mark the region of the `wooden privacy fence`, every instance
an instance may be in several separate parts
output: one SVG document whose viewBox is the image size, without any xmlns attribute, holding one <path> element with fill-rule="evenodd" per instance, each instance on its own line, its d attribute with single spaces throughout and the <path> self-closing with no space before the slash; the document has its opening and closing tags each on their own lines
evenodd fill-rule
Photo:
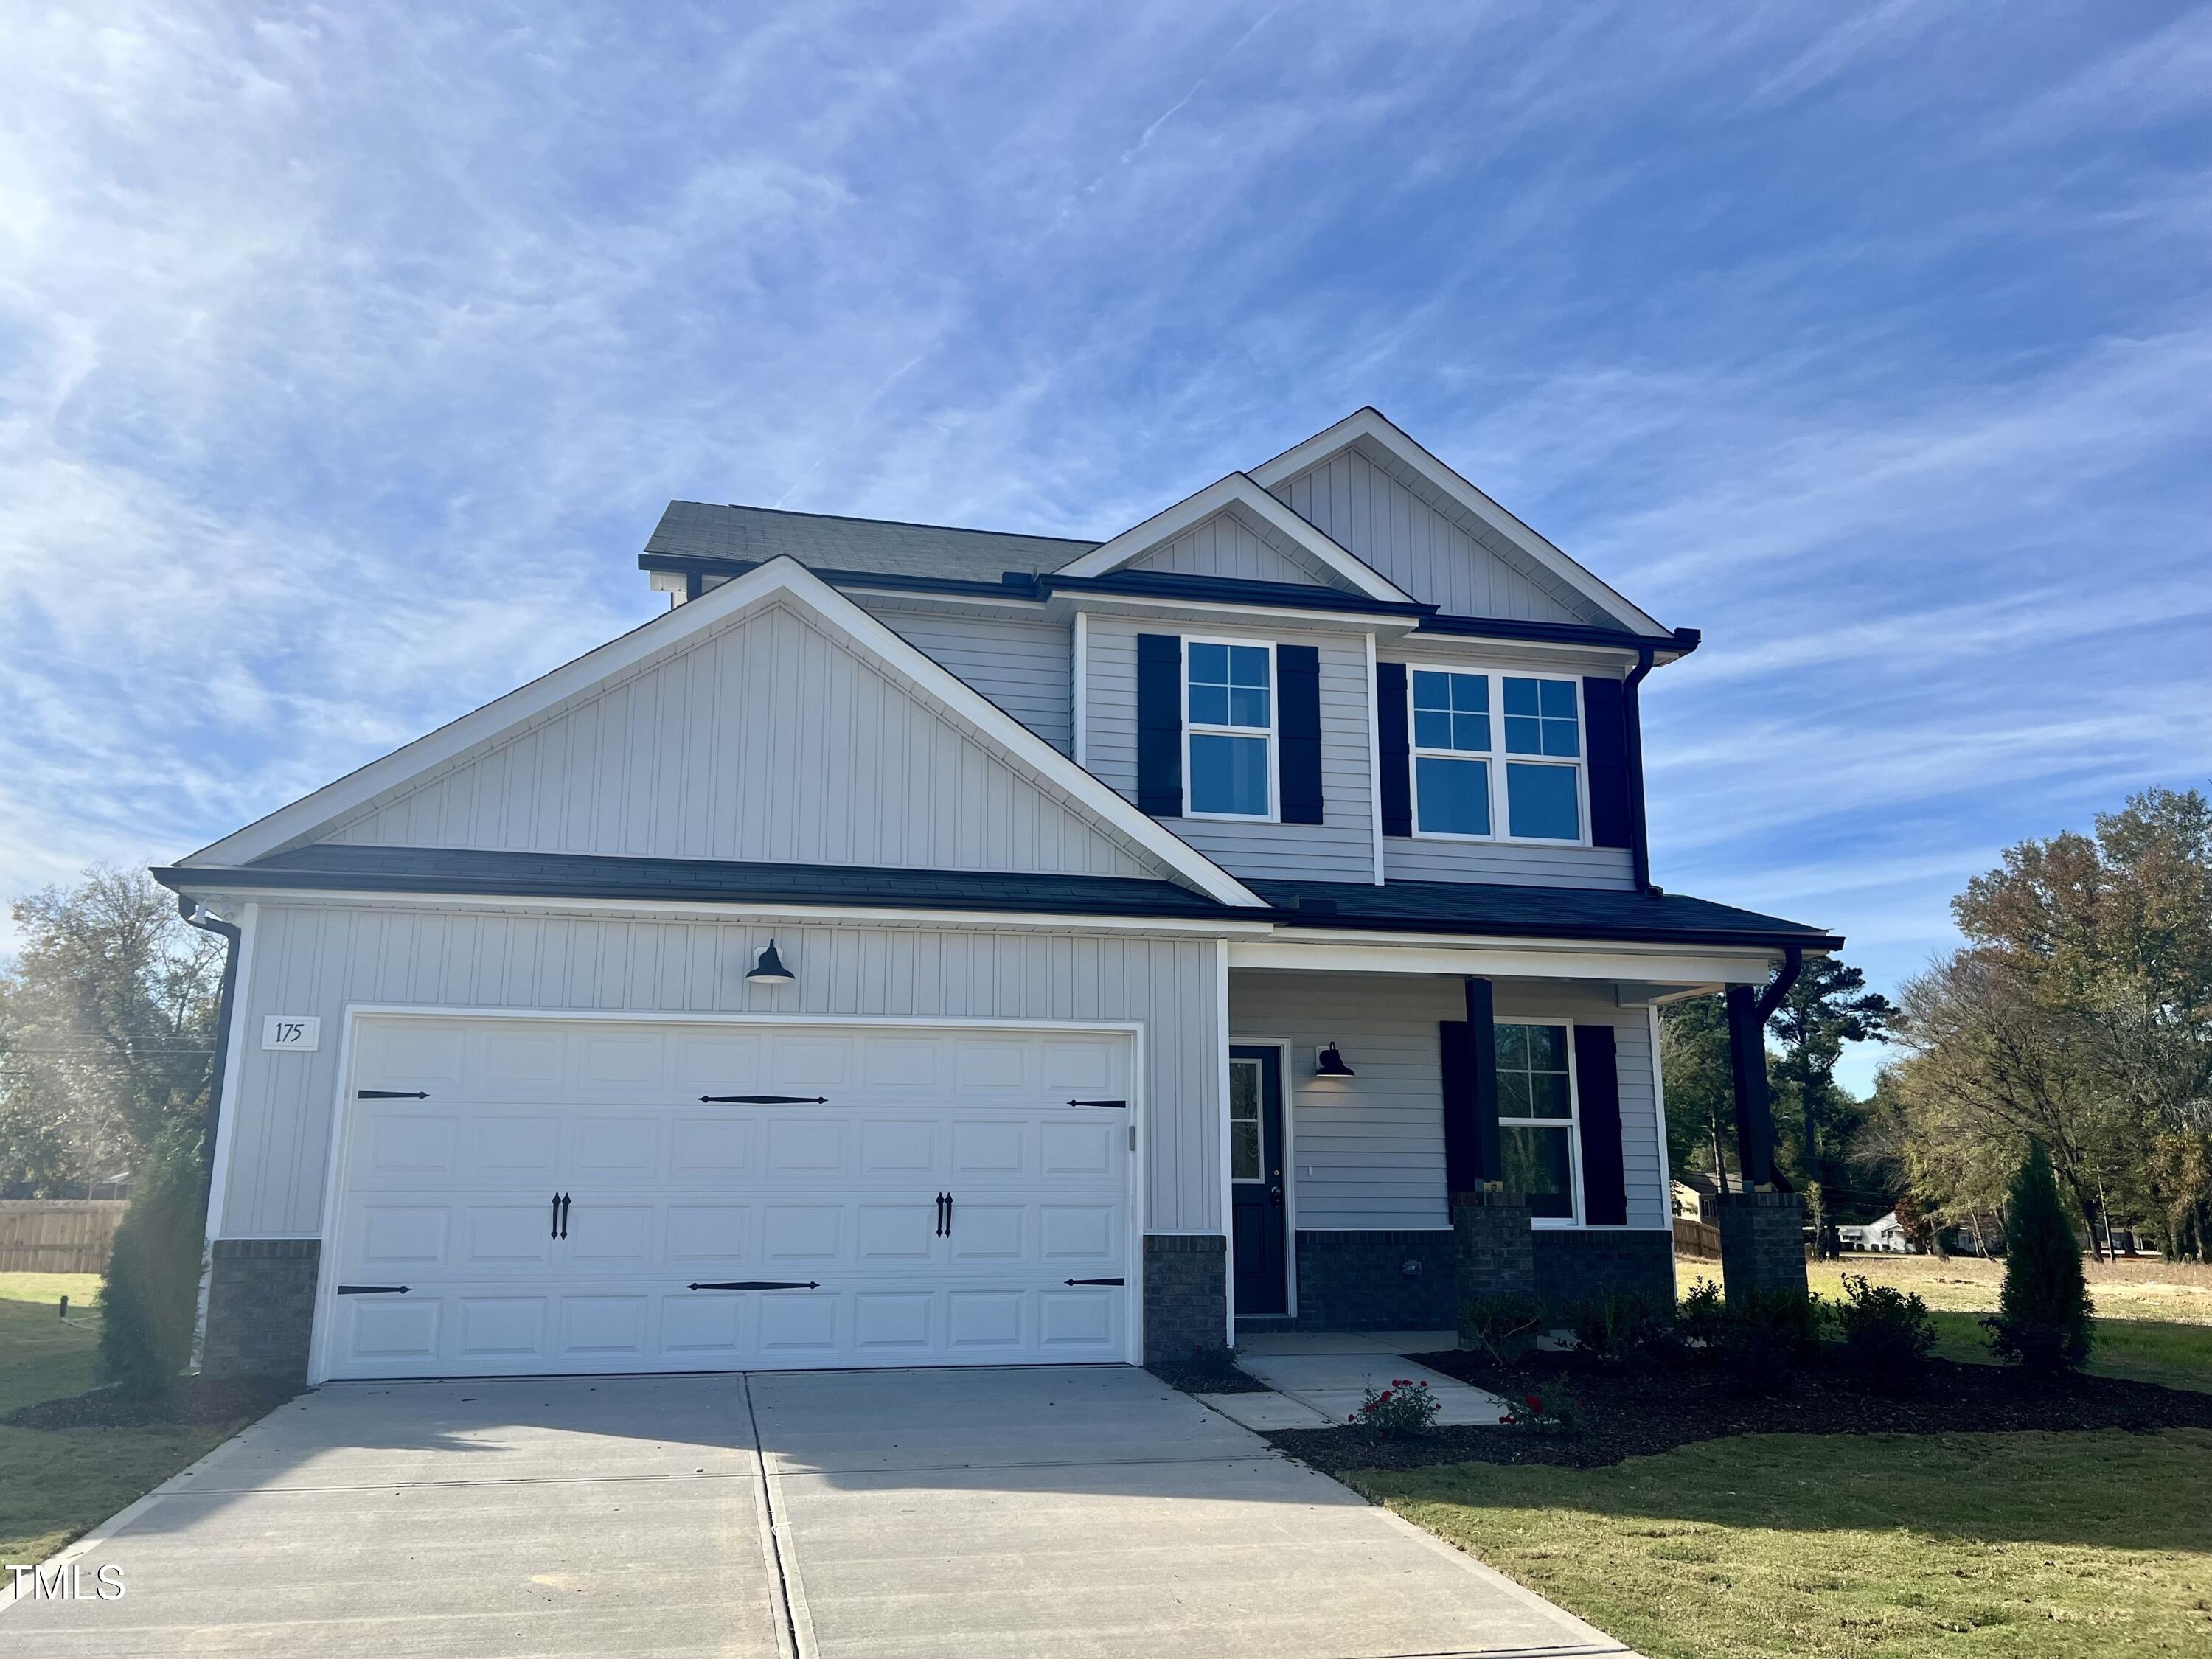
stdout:
<svg viewBox="0 0 2212 1659">
<path fill-rule="evenodd" d="M 1676 1216 L 1673 1221 L 1674 1245 L 1677 1254 L 1708 1260 L 1719 1260 L 1721 1254 L 1719 1229 L 1717 1225 L 1686 1217 Z"/>
<path fill-rule="evenodd" d="M 125 1200 L 0 1200 L 0 1271 L 100 1273 L 106 1271 L 117 1230 L 129 1205 Z"/>
</svg>

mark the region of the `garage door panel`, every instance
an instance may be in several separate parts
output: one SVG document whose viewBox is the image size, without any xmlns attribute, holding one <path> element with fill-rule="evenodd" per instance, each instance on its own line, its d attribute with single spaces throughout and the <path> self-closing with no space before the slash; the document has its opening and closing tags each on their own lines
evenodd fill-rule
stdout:
<svg viewBox="0 0 2212 1659">
<path fill-rule="evenodd" d="M 455 1357 L 465 1369 L 483 1369 L 486 1362 L 518 1359 L 540 1362 L 547 1358 L 546 1340 L 549 1321 L 548 1298 L 543 1296 L 473 1296 L 452 1297 L 456 1334 Z"/>
<path fill-rule="evenodd" d="M 337 1216 L 334 1282 L 409 1287 L 408 1292 L 331 1298 L 322 1370 L 336 1377 L 1121 1360 L 1127 1357 L 1127 1286 L 1068 1286 L 1069 1279 L 1120 1279 L 1130 1270 L 1128 1114 L 1067 1106 L 1070 1098 L 1121 1098 L 1127 1087 L 1127 1042 L 1023 1032 L 810 1027 L 721 1031 L 552 1018 L 389 1022 L 409 1028 L 398 1041 L 362 1039 L 360 1087 L 395 1087 L 402 1078 L 428 1078 L 428 1102 L 351 1102 Z M 700 1094 L 823 1094 L 807 1104 L 700 1103 Z M 565 1236 L 555 1237 L 555 1194 L 568 1194 Z M 758 1281 L 775 1289 L 694 1290 L 689 1286 Z M 953 1196 L 947 1232 L 938 1197 Z"/>
<path fill-rule="evenodd" d="M 526 1113 L 488 1107 L 467 1119 L 460 1139 L 461 1157 L 455 1180 L 471 1186 L 514 1186 L 550 1190 L 559 1156 L 561 1118 L 544 1112 Z"/>
<path fill-rule="evenodd" d="M 750 1257 L 749 1240 L 754 1212 L 749 1205 L 672 1204 L 665 1212 L 666 1261 L 672 1266 L 695 1269 L 741 1267 Z"/>
<path fill-rule="evenodd" d="M 548 1203 L 521 1205 L 468 1205 L 462 1211 L 463 1246 L 459 1260 L 462 1266 L 471 1268 L 542 1267 L 550 1261 L 554 1245 Z"/>
</svg>

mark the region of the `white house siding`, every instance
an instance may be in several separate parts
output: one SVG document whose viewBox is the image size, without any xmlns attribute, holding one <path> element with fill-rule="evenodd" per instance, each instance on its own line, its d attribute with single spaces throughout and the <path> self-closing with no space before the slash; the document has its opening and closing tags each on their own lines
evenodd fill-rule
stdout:
<svg viewBox="0 0 2212 1659">
<path fill-rule="evenodd" d="M 1065 755 L 1072 753 L 1071 686 L 1072 631 L 1058 623 L 884 610 L 875 612 L 880 620 Z"/>
<path fill-rule="evenodd" d="M 836 635 L 782 605 L 769 603 L 678 647 L 352 817 L 325 839 L 352 842 L 609 854 L 1115 875 L 1158 875 L 1158 865 L 1096 824 L 929 698 Z"/>
<path fill-rule="evenodd" d="M 1119 1021 L 1142 1023 L 1146 1231 L 1218 1231 L 1221 1227 L 1217 942 L 1208 939 L 897 929 L 854 924 L 799 926 L 513 914 L 486 907 L 418 911 L 357 906 L 259 905 L 252 919 L 251 981 L 241 988 L 246 1042 L 233 1057 L 238 1086 L 225 1136 L 228 1173 L 219 1237 L 318 1237 L 349 1005 L 630 1014 L 744 1013 Z M 321 1046 L 313 1054 L 264 1053 L 253 1037 L 271 1014 L 320 1017 Z M 798 981 L 775 989 L 748 988 L 743 976 L 772 934 Z"/>
<path fill-rule="evenodd" d="M 1486 526 L 1472 534 L 1354 448 L 1278 485 L 1271 493 L 1413 597 L 1453 614 L 1543 621 L 1603 623 L 1608 620 L 1598 608 L 1546 573 L 1529 574 L 1516 550 Z"/>
<path fill-rule="evenodd" d="M 1463 982 L 1433 977 L 1236 970 L 1231 986 L 1231 1040 L 1291 1039 L 1291 1161 L 1297 1225 L 1307 1229 L 1414 1229 L 1448 1226 L 1438 1024 L 1465 1018 Z M 1642 1007 L 1620 1008 L 1610 987 L 1577 982 L 1497 980 L 1496 1012 L 1499 1019 L 1568 1019 L 1614 1028 L 1630 1226 L 1668 1225 L 1647 1014 Z M 1314 1076 L 1317 1048 L 1333 1041 L 1356 1076 L 1337 1080 Z"/>
<path fill-rule="evenodd" d="M 1180 633 L 1198 636 L 1312 644 L 1319 649 L 1324 820 L 1319 826 L 1179 817 L 1167 821 L 1173 832 L 1235 874 L 1256 878 L 1361 882 L 1373 881 L 1373 830 L 1365 643 L 1361 638 L 1146 623 L 1094 616 L 1087 625 L 1087 764 L 1101 780 L 1134 802 L 1137 793 L 1136 635 L 1141 632 Z"/>
<path fill-rule="evenodd" d="M 1295 553 L 1276 546 L 1232 511 L 1224 510 L 1129 563 L 1127 568 L 1200 575 L 1218 578 L 1299 584 L 1336 585 L 1337 578 L 1327 567 L 1302 552 Z"/>
</svg>

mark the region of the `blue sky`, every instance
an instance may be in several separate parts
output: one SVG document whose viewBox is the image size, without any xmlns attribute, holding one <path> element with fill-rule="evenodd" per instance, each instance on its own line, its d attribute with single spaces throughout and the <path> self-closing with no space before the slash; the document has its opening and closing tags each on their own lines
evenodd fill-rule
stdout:
<svg viewBox="0 0 2212 1659">
<path fill-rule="evenodd" d="M 2212 773 L 2212 10 L 2180 5 L 1094 5 L 698 7 L 254 7 L 167 3 L 12 9 L 0 23 L 0 891 L 188 850 L 652 614 L 634 555 L 671 495 L 1103 537 L 1370 402 L 1664 621 L 1703 627 L 1708 646 L 1649 690 L 1656 873 L 1664 884 L 1838 927 L 1878 983 L 1892 987 L 1949 939 L 1947 898 L 2009 842 L 2075 825 L 2143 785 L 2202 786 Z"/>
</svg>

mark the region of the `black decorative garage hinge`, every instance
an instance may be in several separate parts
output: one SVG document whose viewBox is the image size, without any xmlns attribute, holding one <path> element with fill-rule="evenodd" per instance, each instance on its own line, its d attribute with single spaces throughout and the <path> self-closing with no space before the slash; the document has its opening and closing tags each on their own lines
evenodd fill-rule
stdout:
<svg viewBox="0 0 2212 1659">
<path fill-rule="evenodd" d="M 725 1281 L 721 1282 L 692 1282 L 685 1287 L 692 1291 L 765 1291 L 819 1288 L 817 1281 Z"/>
<path fill-rule="evenodd" d="M 702 1103 L 781 1104 L 792 1103 L 828 1103 L 827 1097 L 795 1097 L 778 1095 L 727 1095 L 722 1096 L 703 1095 L 698 1097 Z"/>
<path fill-rule="evenodd" d="M 336 1293 L 342 1296 L 368 1294 L 408 1294 L 411 1287 L 406 1285 L 362 1285 L 340 1284 L 336 1288 Z"/>
</svg>

